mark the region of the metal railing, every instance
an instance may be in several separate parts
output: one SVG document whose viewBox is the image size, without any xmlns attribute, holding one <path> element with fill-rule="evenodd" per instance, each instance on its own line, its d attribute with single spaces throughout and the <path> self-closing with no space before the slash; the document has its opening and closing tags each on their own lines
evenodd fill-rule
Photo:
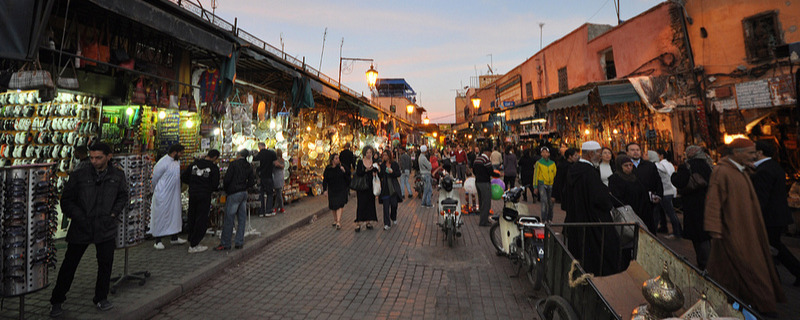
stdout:
<svg viewBox="0 0 800 320">
<path fill-rule="evenodd" d="M 335 88 L 339 88 L 340 90 L 360 99 L 368 99 L 364 95 L 346 86 L 342 85 L 336 80 L 328 76 L 308 65 L 303 61 L 268 43 L 262 40 L 250 33 L 243 30 L 203 8 L 191 1 L 183 0 L 168 0 L 171 2 L 220 28 L 221 29 L 232 33 L 240 39 L 253 46 L 272 54 L 288 63 L 309 74 L 314 76 Z"/>
</svg>

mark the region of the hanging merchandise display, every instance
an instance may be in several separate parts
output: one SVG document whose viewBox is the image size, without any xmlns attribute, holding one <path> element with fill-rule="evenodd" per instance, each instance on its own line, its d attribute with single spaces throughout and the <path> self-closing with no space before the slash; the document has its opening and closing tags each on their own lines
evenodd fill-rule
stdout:
<svg viewBox="0 0 800 320">
<path fill-rule="evenodd" d="M 22 91 L 20 92 L 9 92 L 0 94 L 0 125 L 3 132 L 0 136 L 0 166 L 32 164 L 37 163 L 58 163 L 57 169 L 63 173 L 71 170 L 73 148 L 79 146 L 86 146 L 94 140 L 98 131 L 97 120 L 101 101 L 96 97 L 80 94 L 63 92 L 58 94 L 53 101 L 42 103 L 38 91 Z"/>
<path fill-rule="evenodd" d="M 0 243 L 2 250 L 2 259 L 0 259 L 0 278 L 2 282 L 0 289 L 0 296 L 4 297 L 19 296 L 34 292 L 44 288 L 48 285 L 48 270 L 56 266 L 56 255 L 54 243 L 54 234 L 57 216 L 54 204 L 58 198 L 53 187 L 55 172 L 54 163 L 9 167 L 0 169 L 0 180 L 4 189 L 0 193 L 0 206 L 2 210 L 0 228 L 2 232 Z"/>
</svg>

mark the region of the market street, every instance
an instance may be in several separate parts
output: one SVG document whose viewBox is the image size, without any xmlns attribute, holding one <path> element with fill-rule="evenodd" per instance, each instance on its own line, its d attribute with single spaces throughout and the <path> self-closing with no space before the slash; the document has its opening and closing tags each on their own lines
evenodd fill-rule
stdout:
<svg viewBox="0 0 800 320">
<path fill-rule="evenodd" d="M 436 225 L 434 210 L 420 207 L 420 200 L 405 201 L 399 205 L 398 225 L 385 232 L 380 224 L 373 229 L 354 233 L 350 223 L 345 223 L 340 231 L 331 228 L 332 216 L 328 214 L 312 225 L 302 228 L 270 244 L 249 260 L 230 268 L 164 308 L 153 319 L 227 318 L 252 319 L 320 319 L 341 318 L 364 319 L 382 318 L 425 319 L 530 319 L 535 317 L 533 290 L 525 280 L 509 277 L 516 272 L 507 259 L 495 255 L 488 234 L 489 228 L 477 227 L 478 215 L 464 216 L 463 235 L 452 248 L 447 247 L 441 232 Z M 352 221 L 355 213 L 355 197 L 345 208 L 342 221 Z M 500 209 L 501 201 L 494 201 L 495 210 Z"/>
</svg>

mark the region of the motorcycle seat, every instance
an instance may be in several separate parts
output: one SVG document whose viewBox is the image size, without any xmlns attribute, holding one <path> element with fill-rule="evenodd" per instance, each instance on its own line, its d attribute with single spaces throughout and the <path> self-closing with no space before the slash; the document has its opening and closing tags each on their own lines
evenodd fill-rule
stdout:
<svg viewBox="0 0 800 320">
<path fill-rule="evenodd" d="M 441 201 L 441 205 L 458 205 L 459 203 L 459 201 L 454 199 L 448 198 Z"/>
</svg>

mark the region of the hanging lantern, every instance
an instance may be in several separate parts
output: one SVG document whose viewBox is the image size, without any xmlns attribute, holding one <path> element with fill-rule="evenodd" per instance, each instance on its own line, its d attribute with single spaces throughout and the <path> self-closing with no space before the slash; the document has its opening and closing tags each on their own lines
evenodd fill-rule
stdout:
<svg viewBox="0 0 800 320">
<path fill-rule="evenodd" d="M 407 112 L 408 114 L 412 114 L 414 111 L 414 105 L 412 104 L 408 104 L 406 107 Z"/>
<path fill-rule="evenodd" d="M 480 105 L 481 99 L 476 97 L 477 98 L 472 98 L 471 101 L 474 108 L 476 109 L 480 108 Z"/>
<path fill-rule="evenodd" d="M 430 119 L 426 116 L 423 120 L 423 124 L 426 125 L 428 125 L 430 121 Z"/>
<path fill-rule="evenodd" d="M 376 84 L 378 76 L 378 72 L 377 71 L 371 63 L 370 69 L 366 72 L 366 74 L 368 85 L 372 88 L 374 88 Z"/>
</svg>

